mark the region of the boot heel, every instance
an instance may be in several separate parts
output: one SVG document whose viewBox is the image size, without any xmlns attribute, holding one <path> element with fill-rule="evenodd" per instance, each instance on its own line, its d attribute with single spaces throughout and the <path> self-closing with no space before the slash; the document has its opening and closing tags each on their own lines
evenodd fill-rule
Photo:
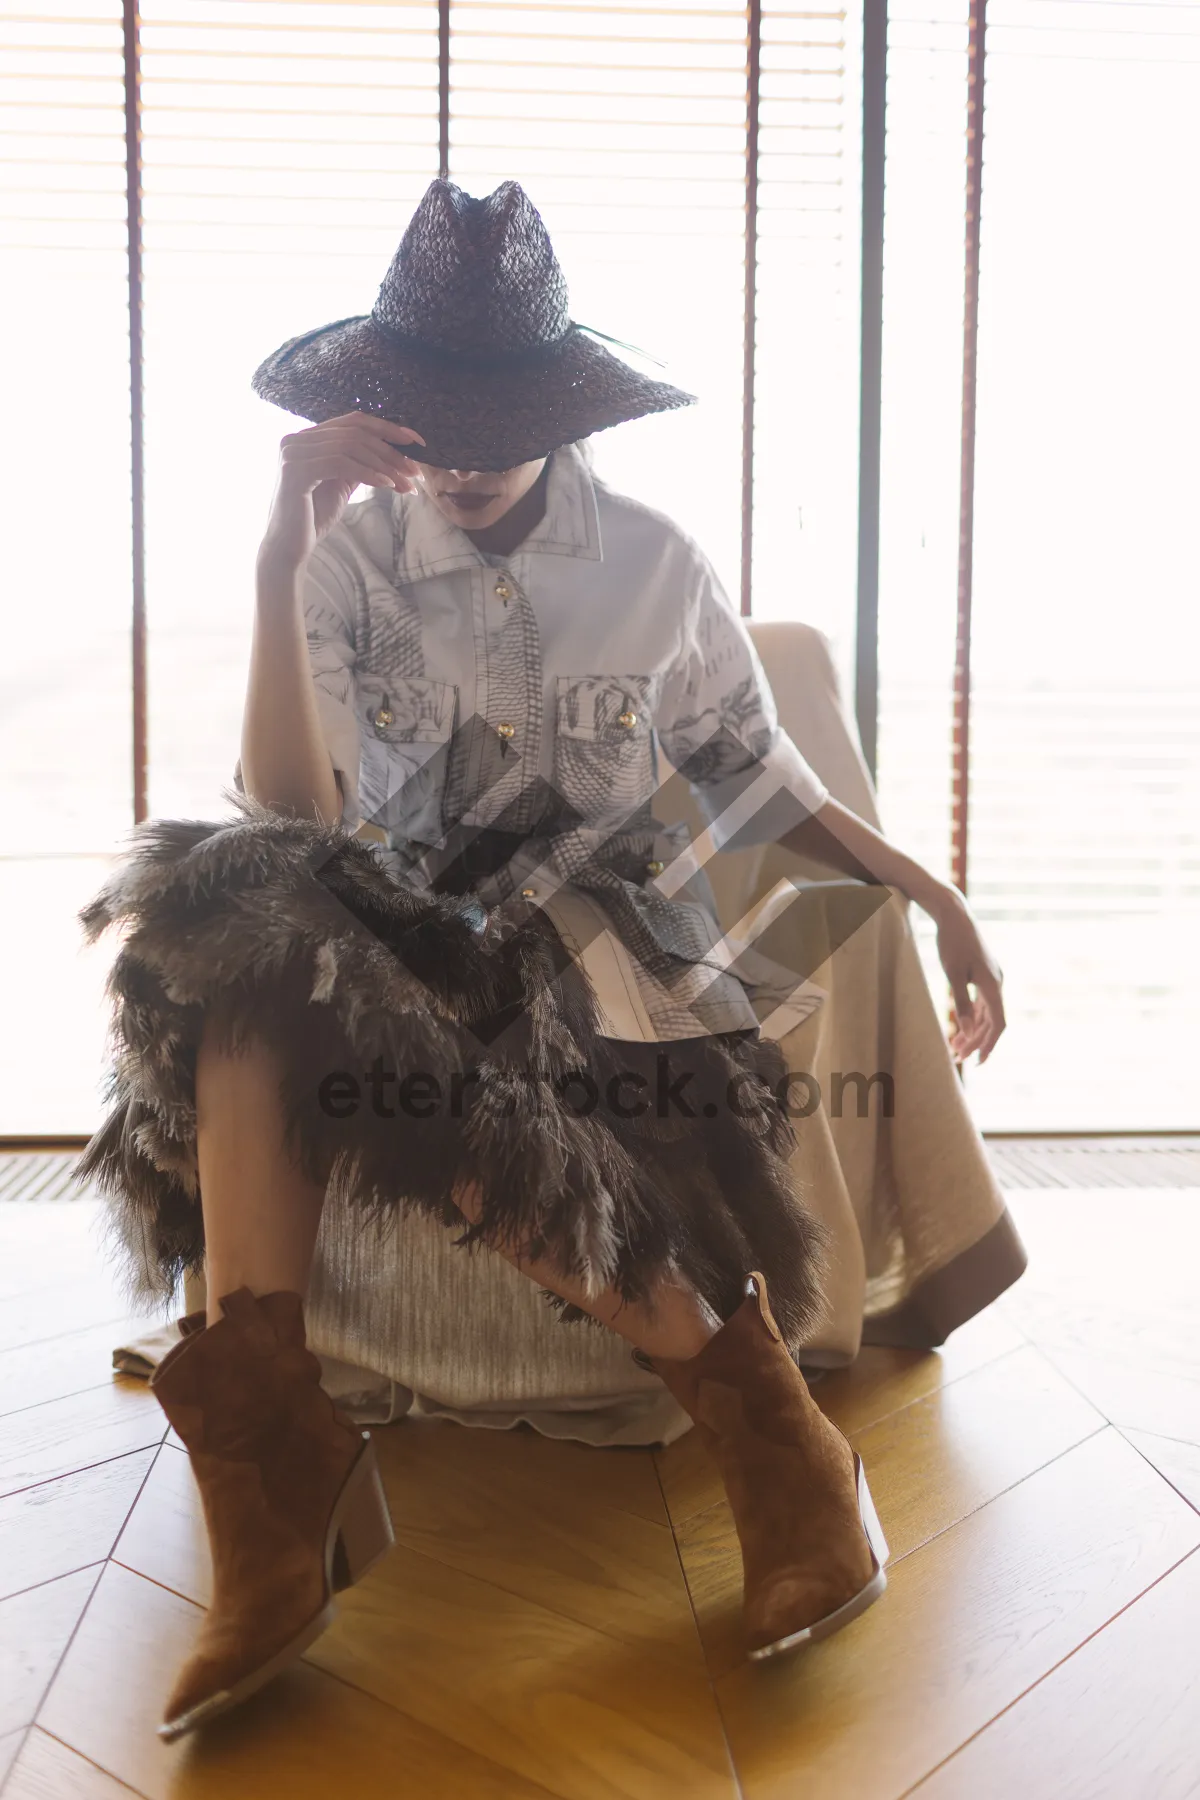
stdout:
<svg viewBox="0 0 1200 1800">
<path fill-rule="evenodd" d="M 364 1433 L 364 1445 L 344 1488 L 332 1524 L 336 1531 L 330 1584 L 334 1593 L 340 1592 L 362 1579 L 394 1546 L 394 1532 L 384 1489 L 377 1465 L 374 1446 Z"/>
<path fill-rule="evenodd" d="M 857 1491 L 862 1524 L 877 1566 L 877 1572 L 889 1562 L 890 1552 L 867 1482 L 865 1471 L 856 1451 L 854 1459 Z"/>
</svg>

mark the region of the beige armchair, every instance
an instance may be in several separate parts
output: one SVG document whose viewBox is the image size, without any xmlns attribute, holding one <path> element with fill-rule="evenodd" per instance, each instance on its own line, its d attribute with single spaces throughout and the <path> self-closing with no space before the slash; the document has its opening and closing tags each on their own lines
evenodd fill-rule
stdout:
<svg viewBox="0 0 1200 1800">
<path fill-rule="evenodd" d="M 831 1227 L 833 1246 L 828 1313 L 804 1355 L 809 1366 L 836 1366 L 854 1358 L 862 1341 L 933 1345 L 1017 1278 L 1025 1260 L 967 1107 L 912 937 L 905 902 L 895 893 L 845 936 L 847 890 L 865 891 L 768 847 L 722 853 L 709 868 L 726 927 L 781 877 L 803 873 L 815 883 L 802 908 L 808 962 L 825 1003 L 780 1040 L 790 1067 L 807 1075 L 820 1104 L 799 1124 L 795 1168 L 803 1196 Z M 383 1237 L 354 1214 L 330 1205 L 323 1222 L 309 1310 L 311 1339 L 326 1361 L 327 1384 L 371 1420 L 413 1412 L 502 1427 L 524 1418 L 545 1433 L 601 1443 L 669 1442 L 689 1424 L 655 1377 L 636 1367 L 624 1342 L 601 1328 L 561 1324 L 535 1286 L 492 1252 L 455 1249 L 448 1231 L 417 1217 Z M 802 623 L 771 623 L 752 627 L 783 722 L 834 796 L 872 823 L 878 823 L 872 786 L 841 699 L 827 640 Z M 171 1339 L 172 1327 L 127 1349 L 134 1362 L 153 1363 Z M 187 1304 L 201 1304 L 202 1288 L 193 1283 Z M 895 1105 L 883 1105 L 889 1079 Z"/>
</svg>

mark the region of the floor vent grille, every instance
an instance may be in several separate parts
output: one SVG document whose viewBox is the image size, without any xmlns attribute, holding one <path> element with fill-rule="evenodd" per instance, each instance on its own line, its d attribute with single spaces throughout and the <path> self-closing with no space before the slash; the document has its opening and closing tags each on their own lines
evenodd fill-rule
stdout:
<svg viewBox="0 0 1200 1800">
<path fill-rule="evenodd" d="M 1007 1189 L 1052 1188 L 1200 1188 L 1200 1135 L 1183 1137 L 1022 1139 L 1018 1138 L 988 1139 L 989 1156 L 1001 1186 Z"/>
<path fill-rule="evenodd" d="M 72 1172 L 79 1159 L 79 1152 L 55 1152 L 16 1151 L 0 1153 L 0 1203 L 8 1201 L 38 1201 L 53 1202 L 70 1201 L 94 1196 L 94 1189 L 82 1187 L 74 1181 Z"/>
<path fill-rule="evenodd" d="M 1007 1189 L 1130 1187 L 1148 1189 L 1200 1188 L 1200 1136 L 1163 1138 L 989 1138 L 988 1153 L 999 1183 Z M 0 1151 L 0 1201 L 61 1203 L 95 1196 L 94 1187 L 83 1187 L 72 1178 L 79 1152 Z"/>
</svg>

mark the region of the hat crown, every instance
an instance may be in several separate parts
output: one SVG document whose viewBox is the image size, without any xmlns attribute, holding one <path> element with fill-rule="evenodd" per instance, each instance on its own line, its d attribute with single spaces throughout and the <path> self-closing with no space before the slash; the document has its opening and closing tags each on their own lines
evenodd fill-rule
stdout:
<svg viewBox="0 0 1200 1800">
<path fill-rule="evenodd" d="M 521 351 L 554 342 L 570 328 L 567 287 L 542 218 L 518 182 L 507 179 L 485 198 L 473 198 L 454 183 L 439 178 L 430 185 L 410 222 L 379 291 L 372 316 L 386 331 L 446 350 L 464 352 Z"/>
</svg>

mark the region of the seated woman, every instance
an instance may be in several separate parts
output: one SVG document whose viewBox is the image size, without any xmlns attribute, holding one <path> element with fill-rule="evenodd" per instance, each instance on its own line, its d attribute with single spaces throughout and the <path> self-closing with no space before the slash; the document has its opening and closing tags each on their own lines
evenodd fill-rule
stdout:
<svg viewBox="0 0 1200 1800">
<path fill-rule="evenodd" d="M 790 797 L 793 841 L 910 896 L 932 915 L 959 1012 L 954 1050 L 987 1056 L 1004 1026 L 1000 980 L 964 901 L 831 799 L 780 726 L 755 650 L 702 551 L 667 517 L 594 481 L 577 441 L 629 418 L 690 403 L 693 396 L 635 373 L 568 318 L 566 288 L 539 214 L 514 181 L 481 200 L 437 180 L 416 210 L 370 317 L 344 320 L 288 342 L 257 371 L 256 391 L 315 424 L 284 438 L 279 481 L 258 561 L 256 614 L 234 815 L 224 821 L 150 820 L 83 918 L 92 936 L 119 922 L 127 934 L 113 971 L 115 1059 L 108 1115 L 79 1166 L 111 1196 L 113 1217 L 145 1285 L 169 1295 L 183 1271 L 206 1267 L 209 1303 L 155 1373 L 153 1388 L 190 1455 L 204 1504 L 214 1569 L 213 1601 L 161 1727 L 172 1738 L 239 1702 L 305 1649 L 330 1621 L 333 1596 L 387 1551 L 392 1534 L 370 1444 L 323 1395 L 302 1312 L 321 1208 L 330 1192 L 393 1218 L 414 1207 L 494 1249 L 540 1286 L 566 1322 L 616 1331 L 695 1419 L 721 1468 L 743 1550 L 748 1653 L 767 1657 L 838 1630 L 882 1593 L 886 1552 L 857 1455 L 812 1402 L 795 1355 L 821 1305 L 821 1232 L 791 1189 L 786 1068 L 754 1004 L 781 974 L 752 948 L 722 940 L 702 865 L 771 796 Z M 693 846 L 655 820 L 656 744 L 694 788 L 712 825 Z"/>
</svg>

